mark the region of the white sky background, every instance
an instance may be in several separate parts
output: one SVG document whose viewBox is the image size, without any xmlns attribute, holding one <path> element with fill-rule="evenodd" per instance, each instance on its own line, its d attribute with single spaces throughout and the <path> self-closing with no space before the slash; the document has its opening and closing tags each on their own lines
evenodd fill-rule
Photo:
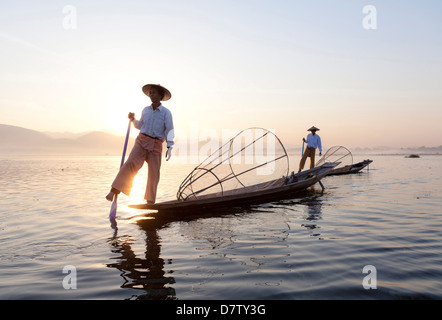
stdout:
<svg viewBox="0 0 442 320">
<path fill-rule="evenodd" d="M 351 146 L 388 146 L 397 147 L 442 145 L 442 2 L 394 0 L 372 1 L 320 0 L 311 1 L 279 0 L 245 0 L 77 1 L 28 1 L 0 2 L 0 123 L 20 126 L 41 131 L 65 131 L 78 132 L 96 130 L 116 131 L 124 135 L 127 127 L 127 112 L 132 111 L 138 116 L 150 101 L 141 91 L 142 84 L 159 83 L 171 90 L 173 98 L 164 104 L 172 111 L 177 131 L 188 131 L 195 125 L 201 130 L 242 129 L 253 126 L 273 129 L 285 144 L 298 144 L 308 128 L 314 125 L 318 127 L 324 144 Z M 377 29 L 371 30 L 363 29 L 363 7 L 371 4 L 377 9 Z M 76 9 L 76 28 L 68 29 L 63 24 L 71 12 L 62 11 L 69 5 Z"/>
</svg>

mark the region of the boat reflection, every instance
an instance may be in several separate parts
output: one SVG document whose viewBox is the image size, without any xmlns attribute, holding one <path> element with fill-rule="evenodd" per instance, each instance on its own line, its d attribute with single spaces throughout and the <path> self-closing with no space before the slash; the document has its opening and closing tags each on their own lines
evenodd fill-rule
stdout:
<svg viewBox="0 0 442 320">
<path fill-rule="evenodd" d="M 186 226 L 193 227 L 191 222 L 215 217 L 219 218 L 264 212 L 270 214 L 281 207 L 306 206 L 306 215 L 300 220 L 305 221 L 301 226 L 311 230 L 319 228 L 315 222 L 322 219 L 322 203 L 321 196 L 311 191 L 302 195 L 303 197 L 262 205 L 217 209 L 212 209 L 205 211 L 184 214 L 179 212 L 171 213 L 164 215 L 153 213 L 140 214 L 134 221 L 145 233 L 145 248 L 142 256 L 136 254 L 134 239 L 129 236 L 119 236 L 115 220 L 112 225 L 115 231 L 114 237 L 109 240 L 112 252 L 119 255 L 114 258 L 115 262 L 107 264 L 107 267 L 118 269 L 124 281 L 121 288 L 140 290 L 138 295 L 132 290 L 130 299 L 142 300 L 147 299 L 155 299 L 164 300 L 177 299 L 174 287 L 175 278 L 171 276 L 173 269 L 165 264 L 172 264 L 172 259 L 164 260 L 161 256 L 161 239 L 158 235 L 162 228 L 167 228 L 170 223 L 177 222 L 190 222 Z M 219 220 L 224 223 L 221 227 L 217 225 L 201 235 L 201 221 L 198 225 L 198 229 L 195 233 L 187 232 L 192 238 L 199 237 L 207 238 L 209 246 L 205 249 L 210 250 L 233 245 L 232 241 L 235 237 L 231 233 L 230 227 L 226 228 L 225 221 Z M 284 242 L 279 233 L 272 236 L 272 241 L 278 240 L 278 244 Z M 281 230 L 283 238 L 288 236 L 287 230 Z M 258 260 L 246 256 L 245 262 Z M 319 236 L 319 233 L 315 232 L 311 236 Z M 234 259 L 241 259 L 240 256 L 235 255 Z M 274 220 L 273 214 L 268 217 Z M 251 248 L 255 245 L 250 244 Z M 166 273 L 165 269 L 170 270 Z M 138 245 L 136 249 L 140 250 Z"/>
<path fill-rule="evenodd" d="M 319 227 L 317 221 L 322 220 L 322 209 L 323 201 L 321 197 L 316 196 L 311 198 L 304 201 L 306 208 L 305 216 L 303 218 L 307 222 L 300 225 L 312 231 L 311 236 L 321 236 L 318 232 Z"/>
<path fill-rule="evenodd" d="M 117 220 L 111 220 L 111 227 L 115 230 L 113 237 L 109 239 L 112 253 L 119 255 L 114 258 L 115 262 L 106 264 L 107 267 L 117 269 L 121 272 L 120 276 L 125 280 L 121 288 L 140 290 L 140 294 L 132 294 L 129 299 L 142 300 L 172 300 L 176 299 L 176 292 L 172 285 L 175 283 L 175 278 L 169 275 L 174 271 L 170 271 L 168 275 L 164 270 L 166 264 L 172 264 L 172 259 L 164 260 L 161 256 L 161 239 L 158 234 L 160 230 L 167 227 L 169 223 L 178 221 L 189 222 L 199 219 L 206 219 L 210 217 L 220 217 L 239 214 L 244 214 L 259 211 L 259 208 L 245 207 L 227 208 L 226 209 L 205 211 L 192 214 L 188 213 L 184 216 L 178 212 L 162 216 L 156 216 L 154 212 L 140 215 L 133 221 L 146 233 L 144 255 L 141 257 L 136 254 L 134 241 L 132 237 L 128 236 L 118 236 Z"/>
<path fill-rule="evenodd" d="M 302 216 L 300 217 L 303 222 L 301 226 L 309 230 L 314 230 L 320 228 L 317 222 L 322 219 L 322 208 L 326 193 L 313 189 L 309 189 L 311 190 L 307 190 L 301 194 L 299 194 L 299 198 L 295 198 L 281 201 L 275 204 L 278 206 L 276 208 L 280 206 L 290 208 L 296 207 L 298 208 L 304 208 Z M 312 232 L 311 236 L 320 236 L 320 234 Z"/>
</svg>

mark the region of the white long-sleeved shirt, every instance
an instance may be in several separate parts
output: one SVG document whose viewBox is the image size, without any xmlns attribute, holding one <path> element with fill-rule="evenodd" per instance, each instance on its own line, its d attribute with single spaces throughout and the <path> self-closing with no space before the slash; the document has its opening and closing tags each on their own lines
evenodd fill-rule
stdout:
<svg viewBox="0 0 442 320">
<path fill-rule="evenodd" d="M 157 109 L 153 109 L 152 105 L 143 109 L 142 114 L 139 120 L 135 120 L 133 121 L 135 128 L 139 129 L 141 133 L 143 133 L 152 137 L 167 141 L 167 147 L 171 147 L 174 143 L 174 129 L 172 115 L 169 109 L 161 105 Z"/>
<path fill-rule="evenodd" d="M 317 149 L 315 148 L 319 148 L 320 153 L 322 153 L 322 148 L 321 139 L 319 135 L 317 134 L 314 135 L 310 133 L 310 134 L 307 135 L 307 147 L 311 147 Z"/>
</svg>

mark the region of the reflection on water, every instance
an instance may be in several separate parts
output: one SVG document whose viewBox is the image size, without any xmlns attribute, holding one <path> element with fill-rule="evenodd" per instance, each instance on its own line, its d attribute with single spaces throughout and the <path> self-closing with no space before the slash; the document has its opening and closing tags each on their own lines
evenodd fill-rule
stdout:
<svg viewBox="0 0 442 320">
<path fill-rule="evenodd" d="M 173 259 L 167 259 L 167 263 L 161 256 L 161 240 L 158 234 L 161 229 L 166 227 L 170 222 L 187 222 L 189 227 L 195 226 L 202 223 L 191 223 L 201 219 L 206 219 L 256 211 L 255 209 L 247 207 L 248 208 L 233 208 L 193 214 L 189 213 L 183 216 L 178 213 L 157 217 L 153 217 L 151 213 L 138 215 L 134 220 L 137 225 L 145 232 L 145 251 L 143 257 L 138 257 L 132 247 L 134 244 L 132 237 L 118 235 L 118 230 L 117 221 L 113 219 L 110 220 L 111 226 L 115 231 L 114 236 L 109 239 L 112 253 L 120 255 L 112 259 L 118 262 L 105 264 L 107 267 L 118 269 L 123 280 L 121 288 L 141 290 L 139 295 L 132 295 L 131 299 L 142 300 L 167 300 L 176 299 L 176 294 L 175 290 L 171 285 L 175 283 L 174 277 L 166 276 L 164 269 L 166 263 L 171 265 Z M 201 250 L 218 248 L 223 246 L 225 237 L 215 235 L 225 231 L 226 229 L 219 226 L 213 228 L 203 223 L 205 228 L 197 227 L 190 233 L 194 239 L 206 239 L 211 245 L 207 248 L 198 248 Z"/>
<path fill-rule="evenodd" d="M 307 222 L 300 225 L 308 229 L 312 230 L 316 231 L 311 235 L 314 236 L 320 236 L 320 233 L 316 230 L 315 230 L 319 228 L 315 222 L 321 219 L 322 219 L 322 201 L 320 197 L 315 197 L 309 201 L 305 201 L 307 208 L 307 212 L 305 217 L 304 218 Z"/>
<path fill-rule="evenodd" d="M 117 221 L 111 221 L 111 225 L 115 230 L 115 234 L 109 241 L 112 253 L 118 254 L 114 263 L 108 263 L 106 267 L 118 269 L 123 280 L 122 288 L 141 290 L 139 294 L 132 294 L 131 299 L 143 300 L 147 299 L 164 300 L 177 299 L 176 292 L 173 286 L 176 282 L 176 278 L 169 275 L 174 272 L 172 264 L 173 258 L 165 259 L 161 258 L 161 239 L 159 235 L 160 231 L 167 228 L 172 223 L 179 223 L 181 232 L 189 241 L 199 243 L 194 249 L 200 252 L 200 258 L 206 255 L 219 257 L 229 263 L 239 262 L 250 269 L 247 273 L 264 273 L 268 272 L 267 268 L 280 258 L 289 257 L 289 253 L 282 252 L 283 248 L 288 249 L 287 239 L 291 228 L 286 215 L 279 213 L 282 208 L 293 209 L 295 205 L 305 209 L 306 213 L 303 217 L 301 226 L 311 230 L 319 228 L 314 222 L 321 219 L 322 200 L 320 194 L 310 190 L 302 194 L 300 198 L 295 198 L 261 205 L 216 209 L 208 211 L 182 214 L 178 212 L 161 215 L 150 213 L 137 215 L 133 220 L 145 234 L 144 247 L 144 256 L 137 256 L 133 248 L 134 244 L 132 237 L 118 235 Z M 250 231 L 237 222 L 255 220 L 260 219 L 254 223 L 260 227 Z M 255 282 L 257 286 L 280 286 L 280 281 Z M 214 268 L 205 272 L 211 275 L 217 272 Z M 263 227 L 267 230 L 266 237 L 262 236 Z M 244 237 L 239 231 L 245 231 Z M 318 232 L 311 236 L 320 236 Z M 197 269 L 204 270 L 200 265 Z M 168 272 L 165 271 L 166 263 Z"/>
<path fill-rule="evenodd" d="M 324 192 L 318 192 L 314 190 L 310 189 L 297 196 L 300 197 L 296 199 L 284 200 L 279 202 L 279 206 L 276 210 L 281 207 L 290 208 L 294 208 L 294 206 L 300 206 L 305 209 L 301 219 L 306 222 L 302 222 L 301 226 L 309 230 L 319 229 L 317 222 L 322 219 L 322 210 L 323 204 Z M 320 236 L 319 232 L 311 235 L 314 236 Z M 327 196 L 330 196 L 330 191 L 327 191 Z"/>
<path fill-rule="evenodd" d="M 143 257 L 138 257 L 132 247 L 133 240 L 129 237 L 119 236 L 117 228 L 114 235 L 109 241 L 112 247 L 112 252 L 121 256 L 114 258 L 117 262 L 105 265 L 110 268 L 115 268 L 121 271 L 121 277 L 125 280 L 121 287 L 143 291 L 139 294 L 131 297 L 138 300 L 165 299 L 175 299 L 176 295 L 175 290 L 168 285 L 175 283 L 175 278 L 165 275 L 164 267 L 165 263 L 164 259 L 160 258 L 161 244 L 157 229 L 161 227 L 152 220 L 153 224 L 148 224 L 144 230 L 146 235 L 145 242 L 146 249 Z M 167 263 L 172 263 L 170 259 Z"/>
</svg>

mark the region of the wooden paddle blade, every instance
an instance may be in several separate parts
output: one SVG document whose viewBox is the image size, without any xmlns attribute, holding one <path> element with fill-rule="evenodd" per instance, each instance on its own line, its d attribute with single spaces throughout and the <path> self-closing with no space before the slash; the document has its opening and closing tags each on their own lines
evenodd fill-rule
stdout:
<svg viewBox="0 0 442 320">
<path fill-rule="evenodd" d="M 116 197 L 112 203 L 111 208 L 109 215 L 109 219 L 114 220 L 115 220 L 116 216 L 117 206 L 117 200 Z"/>
</svg>

